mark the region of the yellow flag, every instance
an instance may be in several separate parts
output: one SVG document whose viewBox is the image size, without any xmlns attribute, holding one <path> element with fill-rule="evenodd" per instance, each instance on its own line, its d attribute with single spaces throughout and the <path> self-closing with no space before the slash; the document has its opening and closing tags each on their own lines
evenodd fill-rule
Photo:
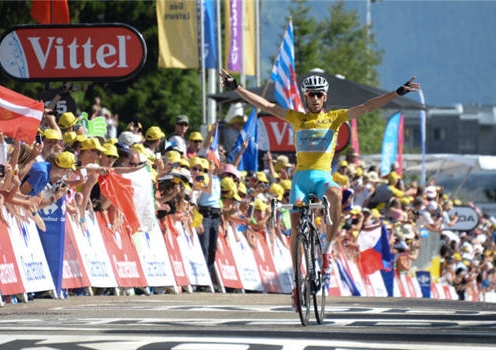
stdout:
<svg viewBox="0 0 496 350">
<path fill-rule="evenodd" d="M 164 68 L 199 68 L 198 43 L 198 16 L 197 1 L 185 0 L 181 1 L 161 0 L 156 0 L 156 6 L 158 33 L 159 51 L 158 66 Z"/>
<path fill-rule="evenodd" d="M 252 76 L 256 76 L 256 61 L 255 57 L 256 53 L 255 40 L 256 35 L 255 12 L 255 1 L 248 0 L 244 0 L 243 3 L 243 63 L 245 75 Z"/>
</svg>

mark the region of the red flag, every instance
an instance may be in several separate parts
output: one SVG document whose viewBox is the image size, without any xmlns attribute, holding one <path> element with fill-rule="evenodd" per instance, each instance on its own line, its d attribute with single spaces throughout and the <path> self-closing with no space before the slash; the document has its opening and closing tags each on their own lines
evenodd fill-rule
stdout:
<svg viewBox="0 0 496 350">
<path fill-rule="evenodd" d="M 23 95 L 4 87 L 0 86 L 0 130 L 7 136 L 31 144 L 34 140 L 43 116 L 44 104 L 42 101 L 36 101 Z"/>
<path fill-rule="evenodd" d="M 70 23 L 69 11 L 68 4 L 68 0 L 33 0 L 31 10 L 31 17 L 35 20 L 40 24 L 66 24 Z"/>
<path fill-rule="evenodd" d="M 99 177 L 99 184 L 101 192 L 104 195 L 111 201 L 114 206 L 122 212 L 130 226 L 134 234 L 140 227 L 140 221 L 136 209 L 133 196 L 134 190 L 130 180 L 122 176 L 117 174 L 112 170 L 110 173 Z"/>
</svg>

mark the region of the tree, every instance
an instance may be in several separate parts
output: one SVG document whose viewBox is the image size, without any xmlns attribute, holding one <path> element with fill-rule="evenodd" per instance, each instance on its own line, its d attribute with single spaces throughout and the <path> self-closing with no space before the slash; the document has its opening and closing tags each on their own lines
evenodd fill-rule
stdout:
<svg viewBox="0 0 496 350">
<path fill-rule="evenodd" d="M 382 52 L 376 49 L 376 42 L 365 24 L 360 24 L 357 11 L 347 11 L 344 1 L 332 2 L 329 7 L 329 18 L 317 24 L 314 18 L 309 18 L 310 6 L 307 0 L 293 0 L 290 9 L 294 27 L 296 73 L 303 74 L 314 68 L 319 68 L 330 74 L 340 74 L 350 80 L 373 86 L 378 86 L 378 73 L 376 67 L 382 62 Z M 386 121 L 380 117 L 381 112 L 374 112 L 359 118 L 357 123 L 361 154 L 380 153 L 382 145 L 382 137 Z"/>
</svg>

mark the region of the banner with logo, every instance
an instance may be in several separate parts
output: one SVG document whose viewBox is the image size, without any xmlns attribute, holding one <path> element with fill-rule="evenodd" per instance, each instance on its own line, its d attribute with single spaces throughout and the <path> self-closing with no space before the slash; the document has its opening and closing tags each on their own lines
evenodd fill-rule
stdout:
<svg viewBox="0 0 496 350">
<path fill-rule="evenodd" d="M 49 205 L 40 210 L 39 214 L 45 223 L 46 231 L 39 230 L 40 240 L 42 244 L 53 280 L 56 292 L 59 297 L 61 296 L 62 286 L 63 270 L 65 235 L 65 222 L 66 210 L 65 195 L 56 202 Z"/>
<path fill-rule="evenodd" d="M 6 217 L 8 224 L 8 232 L 14 251 L 17 263 L 25 290 L 28 292 L 53 291 L 55 296 L 55 287 L 41 242 L 35 222 L 27 218 L 22 221 L 8 213 Z"/>
<path fill-rule="evenodd" d="M 176 284 L 173 271 L 173 265 L 171 265 L 170 251 L 166 246 L 160 229 L 158 225 L 154 225 L 147 231 L 138 231 L 131 236 L 134 246 L 139 256 L 143 270 L 143 272 L 147 282 L 147 286 L 157 287 L 168 286 L 176 287 Z"/>
<path fill-rule="evenodd" d="M 88 211 L 85 216 L 85 227 L 83 228 L 76 222 L 72 216 L 68 216 L 67 224 L 71 225 L 79 248 L 82 256 L 84 265 L 87 272 L 91 287 L 108 288 L 114 288 L 118 286 L 105 246 L 98 224 L 94 222 L 93 218 Z"/>
<path fill-rule="evenodd" d="M 174 276 L 177 285 L 183 287 L 189 286 L 189 282 L 186 270 L 181 253 L 181 251 L 176 238 L 177 233 L 173 228 L 172 229 L 173 225 L 171 221 L 172 216 L 168 215 L 160 222 L 162 233 L 163 238 L 166 245 Z"/>
<path fill-rule="evenodd" d="M 236 289 L 241 289 L 243 288 L 238 272 L 234 257 L 229 244 L 223 232 L 219 232 L 217 244 L 217 248 L 215 261 L 215 265 L 222 284 L 225 287 Z"/>
<path fill-rule="evenodd" d="M 5 233 L 0 235 L 0 255 L 2 259 L 0 263 L 0 294 L 7 295 L 13 295 L 23 293 L 26 291 L 22 282 L 21 272 L 19 269 L 10 237 L 7 225 L 2 221 L 0 221 L 0 232 Z M 0 208 L 3 212 L 3 216 L 6 217 L 9 215 L 4 207 Z"/>
<path fill-rule="evenodd" d="M 110 259 L 118 286 L 126 288 L 147 286 L 147 282 L 145 278 L 137 252 L 134 247 L 129 233 L 121 229 L 112 229 L 108 227 L 100 213 L 96 213 L 100 231 Z M 125 227 L 126 223 L 122 226 Z"/>
<path fill-rule="evenodd" d="M 91 286 L 87 271 L 86 271 L 73 229 L 72 225 L 68 223 L 67 217 L 65 228 L 66 232 L 65 237 L 63 271 L 62 288 L 67 289 L 86 288 Z M 66 217 L 71 214 L 66 213 Z"/>
<path fill-rule="evenodd" d="M 229 246 L 232 251 L 240 278 L 244 289 L 254 291 L 263 291 L 263 286 L 259 271 L 255 259 L 252 248 L 250 247 L 242 229 L 246 230 L 246 226 L 239 225 L 231 224 L 233 225 L 228 225 L 228 238 Z"/>
</svg>

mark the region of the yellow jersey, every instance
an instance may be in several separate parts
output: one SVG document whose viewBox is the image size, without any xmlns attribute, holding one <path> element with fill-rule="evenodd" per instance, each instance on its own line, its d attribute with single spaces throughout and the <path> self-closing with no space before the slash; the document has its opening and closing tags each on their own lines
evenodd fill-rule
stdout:
<svg viewBox="0 0 496 350">
<path fill-rule="evenodd" d="M 323 170 L 330 171 L 336 145 L 339 127 L 344 123 L 349 120 L 348 116 L 347 109 L 340 109 L 327 112 L 313 113 L 304 113 L 292 110 L 288 110 L 285 119 L 293 126 L 294 140 L 296 151 L 297 164 L 295 170 Z"/>
</svg>

